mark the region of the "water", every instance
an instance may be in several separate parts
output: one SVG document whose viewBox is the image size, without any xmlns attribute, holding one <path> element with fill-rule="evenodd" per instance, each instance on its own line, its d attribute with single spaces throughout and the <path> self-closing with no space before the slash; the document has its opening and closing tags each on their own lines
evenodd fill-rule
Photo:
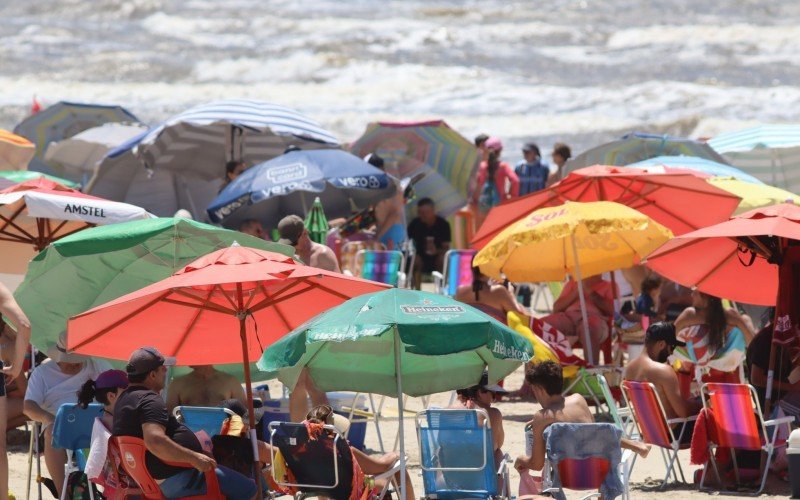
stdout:
<svg viewBox="0 0 800 500">
<path fill-rule="evenodd" d="M 197 103 L 224 97 L 251 97 L 288 105 L 314 117 L 346 143 L 358 137 L 368 122 L 381 119 L 409 120 L 442 117 L 469 138 L 482 131 L 504 138 L 512 156 L 522 141 L 532 139 L 547 147 L 556 140 L 570 141 L 576 151 L 633 129 L 701 136 L 751 123 L 795 120 L 800 91 L 792 84 L 800 79 L 800 1 L 727 0 L 722 2 L 613 0 L 504 1 L 332 0 L 295 2 L 254 0 L 0 0 L 0 127 L 10 128 L 26 114 L 34 92 L 46 103 L 65 99 L 124 104 L 150 124 Z"/>
</svg>

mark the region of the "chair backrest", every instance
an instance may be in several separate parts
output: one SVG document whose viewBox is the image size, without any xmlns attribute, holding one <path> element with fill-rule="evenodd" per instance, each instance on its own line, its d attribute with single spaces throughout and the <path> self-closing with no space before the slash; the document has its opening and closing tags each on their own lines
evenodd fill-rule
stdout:
<svg viewBox="0 0 800 500">
<path fill-rule="evenodd" d="M 448 250 L 445 255 L 445 263 L 443 273 L 445 294 L 451 297 L 455 296 L 458 287 L 464 285 L 469 285 L 473 282 L 472 260 L 477 250 Z"/>
<path fill-rule="evenodd" d="M 596 373 L 595 377 L 602 396 L 605 401 L 615 425 L 622 430 L 625 431 L 625 426 L 618 412 L 617 406 L 609 385 L 603 373 Z"/>
<path fill-rule="evenodd" d="M 417 433 L 419 441 L 424 488 L 426 495 L 446 496 L 457 493 L 490 497 L 498 494 L 497 472 L 495 466 L 491 429 L 488 416 L 484 410 L 452 409 L 428 409 L 417 414 L 416 419 Z"/>
<path fill-rule="evenodd" d="M 147 499 L 163 499 L 164 497 L 158 485 L 147 470 L 145 458 L 146 454 L 146 448 L 143 440 L 139 438 L 127 436 L 116 436 L 111 438 L 113 439 L 118 449 L 121 456 L 121 465 L 125 473 L 134 480 L 142 491 L 143 496 Z"/>
<path fill-rule="evenodd" d="M 55 420 L 53 430 L 52 444 L 54 448 L 73 450 L 80 450 L 89 448 L 91 443 L 91 437 L 94 420 L 102 415 L 103 405 L 96 403 L 91 403 L 85 409 L 76 404 L 64 404 L 58 409 Z"/>
<path fill-rule="evenodd" d="M 609 460 L 598 457 L 591 457 L 583 459 L 573 459 L 567 458 L 558 462 L 558 472 L 562 487 L 571 490 L 595 490 L 599 489 L 606 477 L 610 468 L 610 464 Z"/>
<path fill-rule="evenodd" d="M 178 406 L 173 410 L 173 414 L 187 426 L 193 432 L 205 431 L 209 437 L 219 434 L 223 424 L 226 419 L 234 415 L 234 412 L 228 409 L 220 407 L 202 407 Z"/>
<path fill-rule="evenodd" d="M 321 434 L 311 439 L 305 423 L 271 422 L 269 428 L 274 461 L 274 448 L 280 450 L 286 466 L 294 477 L 295 481 L 288 481 L 284 478 L 274 476 L 275 472 L 273 467 L 273 478 L 278 485 L 294 488 L 305 493 L 313 493 L 332 498 L 349 498 L 351 493 L 355 463 L 354 465 L 348 441 L 340 435 L 333 426 L 325 425 Z"/>
<path fill-rule="evenodd" d="M 360 250 L 357 255 L 357 259 L 361 266 L 360 273 L 360 277 L 394 286 L 398 286 L 400 273 L 402 272 L 403 258 L 403 253 L 399 251 L 388 251 Z"/>
<path fill-rule="evenodd" d="M 385 245 L 378 241 L 368 240 L 362 241 L 349 241 L 343 244 L 341 248 L 339 257 L 340 263 L 340 267 L 344 273 L 346 269 L 356 276 L 360 275 L 360 264 L 357 259 L 357 255 L 360 250 L 377 250 L 381 251 L 386 250 Z"/>
<path fill-rule="evenodd" d="M 646 382 L 638 382 L 626 380 L 622 382 L 623 394 L 628 404 L 632 409 L 642 440 L 647 443 L 666 448 L 671 448 L 671 444 L 674 440 L 674 436 L 670 427 L 666 422 L 667 418 L 660 400 L 653 384 Z"/>
<path fill-rule="evenodd" d="M 760 450 L 762 446 L 762 439 L 766 437 L 761 409 L 752 386 L 745 384 L 709 383 L 701 386 L 701 391 L 704 407 L 712 409 L 718 443 L 722 447 L 743 450 Z"/>
</svg>

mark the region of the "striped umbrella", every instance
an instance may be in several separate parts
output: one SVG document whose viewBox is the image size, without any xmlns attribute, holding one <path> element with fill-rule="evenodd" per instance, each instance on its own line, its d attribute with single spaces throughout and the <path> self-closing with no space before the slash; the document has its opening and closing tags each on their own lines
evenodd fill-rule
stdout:
<svg viewBox="0 0 800 500">
<path fill-rule="evenodd" d="M 362 157 L 370 153 L 376 153 L 387 161 L 387 172 L 399 178 L 408 178 L 420 173 L 426 174 L 424 178 L 413 186 L 418 198 L 429 197 L 433 199 L 440 215 L 445 216 L 452 214 L 466 204 L 470 180 L 476 169 L 479 159 L 478 152 L 475 146 L 441 120 L 427 122 L 403 123 L 378 122 L 369 124 L 364 134 L 351 145 L 351 152 Z"/>
<path fill-rule="evenodd" d="M 718 135 L 707 143 L 719 153 L 723 154 L 736 167 L 774 186 L 794 192 L 800 191 L 800 125 L 764 125 Z"/>
<path fill-rule="evenodd" d="M 25 170 L 29 162 L 33 157 L 35 153 L 35 145 L 25 138 L 7 131 L 0 129 L 0 169 L 15 170 Z"/>
<path fill-rule="evenodd" d="M 184 172 L 190 177 L 208 180 L 223 179 L 225 162 L 232 160 L 241 160 L 249 165 L 268 160 L 282 154 L 289 145 L 295 145 L 303 149 L 338 148 L 339 141 L 317 123 L 296 111 L 285 107 L 257 100 L 231 99 L 202 104 L 172 117 L 154 128 L 142 138 L 136 147 L 135 152 L 151 170 L 165 169 L 175 172 Z"/>
<path fill-rule="evenodd" d="M 648 159 L 661 156 L 690 156 L 702 158 L 726 165 L 726 160 L 715 151 L 708 144 L 686 138 L 634 132 L 623 136 L 619 139 L 593 148 L 569 160 L 565 166 L 567 173 L 577 169 L 597 164 L 622 166 Z"/>
<path fill-rule="evenodd" d="M 755 177 L 729 165 L 702 158 L 690 156 L 659 156 L 631 164 L 626 167 L 642 168 L 661 167 L 695 171 L 715 177 L 732 177 L 740 181 L 757 184 L 763 184 L 763 182 Z"/>
<path fill-rule="evenodd" d="M 33 142 L 36 146 L 36 153 L 30 164 L 28 169 L 52 174 L 57 173 L 48 162 L 44 161 L 44 154 L 50 142 L 57 141 L 73 136 L 85 130 L 111 122 L 140 122 L 133 114 L 121 106 L 75 103 L 62 101 L 55 104 L 26 118 L 15 127 L 14 133 L 22 136 Z"/>
</svg>

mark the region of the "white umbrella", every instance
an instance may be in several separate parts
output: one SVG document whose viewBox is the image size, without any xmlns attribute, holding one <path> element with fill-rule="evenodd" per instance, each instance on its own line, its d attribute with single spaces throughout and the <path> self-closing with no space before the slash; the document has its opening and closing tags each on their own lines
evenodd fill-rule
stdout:
<svg viewBox="0 0 800 500">
<path fill-rule="evenodd" d="M 94 172 L 96 165 L 108 152 L 145 131 L 146 127 L 140 124 L 107 123 L 100 126 L 88 129 L 73 136 L 56 142 L 51 142 L 47 147 L 44 158 L 48 163 L 67 174 L 77 175 L 78 177 Z"/>
</svg>

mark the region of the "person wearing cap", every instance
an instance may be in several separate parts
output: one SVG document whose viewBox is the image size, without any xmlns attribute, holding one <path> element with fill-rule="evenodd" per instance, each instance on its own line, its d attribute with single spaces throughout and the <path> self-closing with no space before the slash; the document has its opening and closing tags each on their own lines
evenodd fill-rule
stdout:
<svg viewBox="0 0 800 500">
<path fill-rule="evenodd" d="M 532 142 L 526 142 L 522 149 L 524 159 L 517 163 L 515 170 L 520 182 L 519 195 L 522 196 L 539 191 L 545 188 L 549 174 L 549 169 L 547 165 L 542 164 L 538 145 Z"/>
<path fill-rule="evenodd" d="M 490 384 L 488 378 L 488 372 L 484 370 L 479 384 L 462 390 L 461 394 L 464 399 L 463 407 L 470 409 L 481 409 L 487 412 L 489 419 L 492 432 L 492 442 L 494 450 L 496 463 L 499 463 L 503 455 L 501 448 L 504 443 L 505 435 L 503 425 L 503 418 L 502 414 L 498 408 L 492 406 L 496 395 L 504 395 L 508 393 L 507 391 L 497 384 Z"/>
<path fill-rule="evenodd" d="M 480 226 L 490 209 L 505 200 L 518 196 L 519 192 L 519 179 L 508 163 L 500 161 L 503 147 L 502 141 L 496 137 L 491 137 L 485 143 L 488 153 L 487 160 L 480 163 L 477 173 L 477 181 L 471 197 L 471 204 L 476 214 L 476 228 Z"/>
<path fill-rule="evenodd" d="M 277 242 L 294 247 L 297 255 L 303 263 L 309 266 L 335 272 L 341 272 L 335 254 L 329 247 L 315 242 L 310 239 L 308 231 L 305 226 L 303 219 L 296 215 L 290 215 L 283 218 L 278 224 L 278 230 L 280 238 Z"/>
<path fill-rule="evenodd" d="M 195 434 L 168 412 L 165 402 L 158 393 L 165 387 L 168 366 L 175 365 L 175 358 L 165 357 L 154 347 L 144 347 L 134 351 L 129 358 L 126 370 L 130 385 L 116 400 L 113 422 L 113 435 L 137 437 L 143 440 L 147 450 L 145 464 L 150 474 L 158 484 L 164 496 L 168 498 L 177 498 L 201 494 L 205 491 L 204 471 L 215 470 L 222 493 L 228 498 L 251 498 L 256 492 L 255 481 L 223 466 L 218 466 L 213 458 L 203 453 L 202 445 Z M 169 465 L 164 462 L 181 462 L 190 464 L 192 468 Z"/>
<path fill-rule="evenodd" d="M 177 406 L 196 406 L 211 407 L 219 405 L 222 400 L 234 398 L 244 402 L 246 398 L 242 385 L 235 376 L 217 370 L 211 365 L 203 365 L 201 366 L 191 366 L 192 371 L 185 375 L 174 379 L 170 385 L 167 400 L 167 406 L 170 411 Z"/>
<path fill-rule="evenodd" d="M 388 250 L 400 250 L 402 245 L 407 239 L 405 220 L 405 202 L 404 191 L 399 184 L 395 194 L 377 203 L 373 209 L 376 226 L 376 239 L 385 245 Z M 364 158 L 365 161 L 377 168 L 385 171 L 385 160 L 376 153 L 371 153 Z"/>
<path fill-rule="evenodd" d="M 33 370 L 29 379 L 23 406 L 25 415 L 34 421 L 40 422 L 45 432 L 45 463 L 59 493 L 63 485 L 64 477 L 64 466 L 67 458 L 65 450 L 52 448 L 52 425 L 59 407 L 64 404 L 75 404 L 78 400 L 77 394 L 86 381 L 97 377 L 103 372 L 112 368 L 107 361 L 87 357 L 66 351 L 66 334 L 62 332 L 56 345 L 52 346 L 47 352 L 49 359 Z"/>
</svg>

